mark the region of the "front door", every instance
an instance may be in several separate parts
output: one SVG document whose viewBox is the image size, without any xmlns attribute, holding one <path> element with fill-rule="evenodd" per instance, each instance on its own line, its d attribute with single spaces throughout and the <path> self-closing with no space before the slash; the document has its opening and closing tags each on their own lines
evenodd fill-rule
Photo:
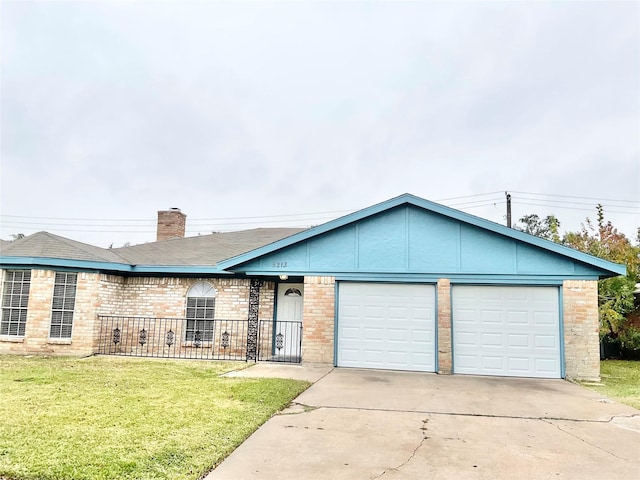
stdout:
<svg viewBox="0 0 640 480">
<path fill-rule="evenodd" d="M 303 303 L 304 285 L 300 283 L 280 283 L 278 287 L 277 309 L 276 320 L 276 327 L 274 331 L 274 355 L 287 357 L 300 355 L 301 333 L 301 327 L 303 307 Z"/>
</svg>

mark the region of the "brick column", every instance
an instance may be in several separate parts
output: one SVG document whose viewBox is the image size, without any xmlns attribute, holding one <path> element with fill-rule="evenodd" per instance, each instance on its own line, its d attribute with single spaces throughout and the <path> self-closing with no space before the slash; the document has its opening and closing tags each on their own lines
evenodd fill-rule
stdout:
<svg viewBox="0 0 640 480">
<path fill-rule="evenodd" d="M 54 353 L 55 349 L 51 346 L 47 344 L 51 316 L 52 300 L 55 272 L 48 270 L 35 269 L 31 271 L 31 281 L 30 286 L 27 319 L 24 342 L 24 353 Z"/>
<path fill-rule="evenodd" d="M 451 330 L 451 288 L 449 279 L 442 278 L 437 281 L 437 300 L 438 310 L 437 314 L 438 334 L 438 373 L 443 374 L 452 374 L 452 368 Z"/>
<path fill-rule="evenodd" d="M 563 314 L 565 356 L 565 376 L 570 379 L 599 381 L 600 377 L 599 336 L 599 322 L 597 288 L 597 280 L 564 280 L 563 285 Z"/>
<path fill-rule="evenodd" d="M 304 282 L 303 327 L 302 358 L 304 363 L 321 363 L 333 365 L 334 361 L 335 291 L 335 277 L 305 277 Z"/>
</svg>

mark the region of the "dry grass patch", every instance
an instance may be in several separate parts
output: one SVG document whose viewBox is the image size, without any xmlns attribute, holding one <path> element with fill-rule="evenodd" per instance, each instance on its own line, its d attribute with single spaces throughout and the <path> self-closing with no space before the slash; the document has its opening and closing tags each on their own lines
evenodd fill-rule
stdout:
<svg viewBox="0 0 640 480">
<path fill-rule="evenodd" d="M 585 384 L 586 387 L 599 393 L 640 410 L 640 361 L 620 360 L 605 360 L 601 362 L 601 385 Z"/>
</svg>

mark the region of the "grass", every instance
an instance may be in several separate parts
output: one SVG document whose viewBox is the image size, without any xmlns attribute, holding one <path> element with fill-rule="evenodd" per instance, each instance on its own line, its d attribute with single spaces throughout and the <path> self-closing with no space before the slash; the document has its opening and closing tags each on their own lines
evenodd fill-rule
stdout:
<svg viewBox="0 0 640 480">
<path fill-rule="evenodd" d="M 601 362 L 601 381 L 602 385 L 587 384 L 586 387 L 625 404 L 629 405 L 640 410 L 640 361 L 616 360 L 605 360 Z"/>
<path fill-rule="evenodd" d="M 26 480 L 93 479 L 197 479 L 218 464 L 264 422 L 308 387 L 309 383 L 282 379 L 221 378 L 221 373 L 248 366 L 244 363 L 170 361 L 112 357 L 68 358 L 0 356 L 0 478 Z"/>
</svg>

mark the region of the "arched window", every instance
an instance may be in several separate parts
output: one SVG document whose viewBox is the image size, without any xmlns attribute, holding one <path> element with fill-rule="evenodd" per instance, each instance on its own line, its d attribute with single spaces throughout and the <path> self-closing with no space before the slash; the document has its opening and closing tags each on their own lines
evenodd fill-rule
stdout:
<svg viewBox="0 0 640 480">
<path fill-rule="evenodd" d="M 206 282 L 198 282 L 191 287 L 187 293 L 186 315 L 187 321 L 185 336 L 186 341 L 200 342 L 213 340 L 214 324 L 215 300 L 216 292 L 212 285 Z"/>
</svg>

